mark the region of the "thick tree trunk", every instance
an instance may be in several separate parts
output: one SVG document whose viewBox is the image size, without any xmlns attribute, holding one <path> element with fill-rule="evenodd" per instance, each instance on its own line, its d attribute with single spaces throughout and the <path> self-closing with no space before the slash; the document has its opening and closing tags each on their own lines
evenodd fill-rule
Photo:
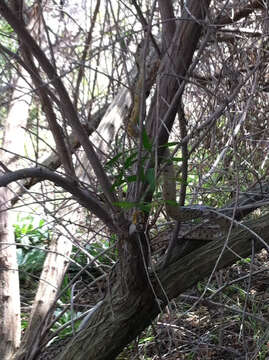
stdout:
<svg viewBox="0 0 269 360">
<path fill-rule="evenodd" d="M 9 360 L 20 344 L 21 330 L 20 307 L 20 300 L 19 281 L 16 252 L 16 246 L 12 224 L 14 223 L 16 214 L 6 210 L 11 206 L 9 199 L 15 195 L 7 188 L 0 188 L 0 204 L 1 208 L 0 217 L 0 319 L 0 352 L 2 360 Z M 26 126 L 31 95 L 27 94 L 28 83 L 21 77 L 15 82 L 15 89 L 12 95 L 12 100 L 5 126 L 4 133 L 3 148 L 10 152 L 1 151 L 1 159 L 9 168 L 13 168 L 13 162 L 17 160 L 19 156 L 24 154 L 24 132 L 21 128 Z M 28 75 L 24 73 L 26 79 Z"/>
<path fill-rule="evenodd" d="M 129 343 L 136 335 L 143 330 L 144 326 L 139 323 L 140 313 L 147 314 L 151 312 L 151 308 L 154 303 L 154 296 L 148 282 L 147 269 L 147 265 L 144 257 L 145 253 L 144 245 L 146 240 L 143 233 L 136 233 L 128 238 L 121 239 L 123 246 L 121 257 L 121 261 L 116 268 L 109 281 L 112 285 L 106 297 L 96 309 L 88 320 L 85 326 L 73 340 L 64 353 L 60 355 L 59 359 L 69 360 L 74 359 L 79 360 L 88 359 L 103 360 L 107 359 L 112 360 L 119 354 L 123 347 Z M 115 274 L 116 281 L 113 279 Z"/>
</svg>

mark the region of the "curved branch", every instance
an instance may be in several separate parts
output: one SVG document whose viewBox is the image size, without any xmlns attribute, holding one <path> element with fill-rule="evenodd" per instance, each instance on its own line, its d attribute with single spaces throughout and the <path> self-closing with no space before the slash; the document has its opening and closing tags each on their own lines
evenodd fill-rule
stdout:
<svg viewBox="0 0 269 360">
<path fill-rule="evenodd" d="M 52 171 L 57 170 L 61 165 L 61 160 L 58 153 L 52 152 L 49 156 L 42 161 L 42 163 L 37 164 L 39 167 L 46 168 Z M 94 132 L 100 123 L 107 109 L 107 106 L 105 106 L 99 110 L 92 116 L 91 121 L 89 125 L 84 125 L 85 130 L 89 136 Z M 25 192 L 27 188 L 29 189 L 40 181 L 37 177 L 33 178 L 24 179 L 23 186 L 17 191 L 17 195 L 10 200 L 13 206 Z M 75 153 L 75 152 L 81 145 L 79 139 L 73 131 L 67 138 L 71 154 Z"/>
<path fill-rule="evenodd" d="M 23 179 L 28 178 L 37 178 L 41 181 L 42 180 L 48 180 L 53 182 L 57 186 L 59 186 L 74 196 L 79 203 L 84 207 L 93 213 L 108 226 L 111 230 L 116 231 L 114 224 L 112 219 L 108 213 L 100 204 L 96 199 L 96 197 L 89 190 L 81 189 L 76 181 L 71 180 L 45 168 L 38 167 L 36 168 L 30 168 L 22 169 L 12 172 L 6 173 L 0 177 L 0 187 L 6 186 L 13 182 Z"/>
</svg>

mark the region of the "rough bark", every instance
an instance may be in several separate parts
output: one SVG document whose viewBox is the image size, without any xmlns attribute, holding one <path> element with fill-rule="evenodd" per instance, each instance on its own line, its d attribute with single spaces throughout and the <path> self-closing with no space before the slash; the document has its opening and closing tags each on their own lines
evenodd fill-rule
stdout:
<svg viewBox="0 0 269 360">
<path fill-rule="evenodd" d="M 155 104 L 147 125 L 149 133 L 153 138 L 157 135 L 159 145 L 166 144 L 178 109 L 178 105 L 184 88 L 184 79 L 192 61 L 194 52 L 196 50 L 202 29 L 202 22 L 209 7 L 210 0 L 204 0 L 202 1 L 191 1 L 187 2 L 188 10 L 191 16 L 184 14 L 182 21 L 179 22 L 176 30 L 170 45 L 162 60 L 159 71 L 159 75 L 160 81 L 155 96 L 159 99 L 158 104 L 158 110 Z"/>
<path fill-rule="evenodd" d="M 111 276 L 112 287 L 108 292 L 107 296 L 90 318 L 85 326 L 72 341 L 63 353 L 58 358 L 63 360 L 78 359 L 76 360 L 89 359 L 114 359 L 119 354 L 123 347 L 129 343 L 137 334 L 143 330 L 137 318 L 139 313 L 149 313 L 151 307 L 154 302 L 154 298 L 147 279 L 147 270 L 145 258 L 145 234 L 137 232 L 128 238 L 122 238 L 123 247 L 121 257 L 121 261 L 115 269 L 115 271 Z"/>
</svg>

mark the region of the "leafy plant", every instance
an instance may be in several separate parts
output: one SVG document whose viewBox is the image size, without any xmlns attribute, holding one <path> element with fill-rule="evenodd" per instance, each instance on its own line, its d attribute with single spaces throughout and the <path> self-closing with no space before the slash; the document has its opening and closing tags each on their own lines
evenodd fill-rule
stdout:
<svg viewBox="0 0 269 360">
<path fill-rule="evenodd" d="M 76 312 L 71 318 L 71 311 L 66 311 L 59 319 L 55 324 L 53 328 L 53 332 L 57 330 L 67 323 L 71 321 L 76 319 L 80 314 L 81 316 L 81 312 Z M 61 338 L 65 338 L 67 336 L 72 334 L 72 327 L 70 326 L 68 326 L 62 330 L 59 335 Z M 74 321 L 74 330 L 77 330 L 78 326 L 79 328 L 79 323 L 78 321 Z M 57 317 L 61 311 L 61 309 L 56 309 L 54 313 L 55 316 Z"/>
<path fill-rule="evenodd" d="M 32 216 L 21 217 L 19 215 L 17 219 L 17 224 L 13 225 L 15 234 L 16 242 L 18 243 L 17 250 L 17 258 L 19 269 L 20 277 L 20 281 L 27 282 L 35 276 L 39 276 L 40 272 L 41 272 L 45 256 L 44 248 L 49 238 L 49 230 L 45 223 L 44 219 L 38 219 Z"/>
</svg>

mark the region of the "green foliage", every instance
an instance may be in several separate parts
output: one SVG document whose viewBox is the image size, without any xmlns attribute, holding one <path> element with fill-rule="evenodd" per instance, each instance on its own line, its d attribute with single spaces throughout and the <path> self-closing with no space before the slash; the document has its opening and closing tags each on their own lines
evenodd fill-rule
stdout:
<svg viewBox="0 0 269 360">
<path fill-rule="evenodd" d="M 113 255 L 110 251 L 109 256 L 109 257 L 105 254 L 101 254 L 106 250 L 108 250 L 111 245 L 111 244 L 108 239 L 104 239 L 101 241 L 95 242 L 91 244 L 86 246 L 85 249 L 91 256 L 97 258 L 99 263 L 104 264 L 110 266 L 114 265 L 113 264 L 110 259 L 113 259 Z M 81 258 L 87 255 L 81 254 L 80 257 L 81 255 L 80 260 Z"/>
<path fill-rule="evenodd" d="M 74 324 L 74 329 L 75 331 L 78 329 L 79 325 L 80 322 L 74 320 L 80 315 L 81 315 L 81 312 L 77 312 L 72 315 L 71 316 L 71 311 L 66 311 L 57 321 L 54 325 L 52 331 L 56 331 L 68 322 L 73 321 L 74 321 L 73 326 Z M 60 338 L 64 338 L 67 336 L 72 334 L 72 327 L 70 326 L 68 326 L 62 330 L 59 334 Z M 55 317 L 56 317 L 61 313 L 62 309 L 56 309 L 54 313 Z"/>
<path fill-rule="evenodd" d="M 115 202 L 114 205 L 115 205 L 121 208 L 121 209 L 128 210 L 132 209 L 137 207 L 138 204 L 133 202 L 121 201 L 117 202 Z"/>
<path fill-rule="evenodd" d="M 129 184 L 136 182 L 138 179 L 149 184 L 151 190 L 154 191 L 155 185 L 155 176 L 153 167 L 147 170 L 146 174 L 145 174 L 142 166 L 138 177 L 136 174 L 131 174 L 129 173 L 137 159 L 138 151 L 131 151 L 129 156 L 125 159 L 126 153 L 123 152 L 118 154 L 112 159 L 106 163 L 106 169 L 112 173 L 116 172 L 118 174 L 114 177 L 114 181 L 112 190 L 114 190 L 118 187 L 121 187 L 125 190 Z M 124 201 L 120 201 L 113 204 L 125 210 L 135 209 L 139 209 L 145 211 L 150 211 L 151 204 L 145 204 L 144 202 L 138 203 Z M 145 155 L 142 159 L 142 165 L 144 165 L 145 160 L 149 158 L 149 155 Z M 145 144 L 150 150 L 151 146 L 145 136 Z M 117 169 L 117 171 L 114 170 Z"/>
<path fill-rule="evenodd" d="M 20 217 L 18 216 L 17 220 L 17 224 L 13 225 L 17 244 L 17 258 L 19 269 L 20 276 L 20 280 L 24 282 L 30 281 L 33 276 L 39 276 L 40 272 L 41 272 L 45 256 L 44 248 L 49 238 L 49 231 L 43 219 L 37 219 L 32 216 Z"/>
<path fill-rule="evenodd" d="M 0 19 L 0 40 L 1 44 L 7 48 L 11 51 L 16 52 L 18 47 L 18 43 L 15 38 L 13 29 L 7 22 Z M 1 56 L 0 58 L 1 60 Z"/>
<path fill-rule="evenodd" d="M 37 219 L 30 215 L 26 216 L 27 217 L 22 217 L 18 216 L 17 220 L 17 224 L 13 225 L 14 228 L 16 241 L 22 244 L 27 245 L 32 245 L 43 244 L 44 240 L 47 240 L 49 236 L 49 232 L 45 224 L 45 220 L 41 219 Z"/>
<path fill-rule="evenodd" d="M 137 160 L 137 152 L 131 152 L 130 156 L 126 157 L 125 159 L 126 153 L 122 152 L 116 155 L 116 156 L 106 163 L 105 167 L 112 175 L 116 174 L 114 178 L 114 182 L 113 185 L 112 190 L 114 190 L 118 187 L 123 186 L 136 181 L 136 179 L 137 179 L 135 175 L 130 175 L 129 176 L 128 171 L 133 165 Z"/>
<path fill-rule="evenodd" d="M 25 313 L 22 312 L 21 315 L 21 320 L 22 318 L 21 323 L 22 330 L 25 330 L 27 328 L 28 324 L 28 320 L 29 314 Z"/>
<path fill-rule="evenodd" d="M 243 258 L 239 260 L 238 260 L 236 264 L 239 265 L 244 265 L 252 263 L 251 262 L 251 258 L 247 257 L 248 258 Z"/>
<path fill-rule="evenodd" d="M 108 169 L 113 168 L 114 165 L 117 164 L 118 160 L 121 158 L 123 153 L 118 153 L 117 155 L 110 160 L 105 164 L 105 168 Z"/>
<path fill-rule="evenodd" d="M 126 170 L 133 166 L 133 165 L 137 160 L 137 151 L 136 151 L 132 153 L 131 154 L 124 162 L 124 169 L 126 169 Z"/>
<path fill-rule="evenodd" d="M 124 210 L 138 209 L 142 211 L 147 212 L 149 213 L 153 204 L 149 204 L 144 202 L 137 203 L 133 202 L 122 201 L 118 202 L 115 202 L 114 205 L 119 207 Z"/>
<path fill-rule="evenodd" d="M 88 273 L 89 272 L 94 277 L 98 277 L 102 274 L 95 265 L 88 266 L 89 262 L 89 257 L 91 261 L 94 257 L 96 260 L 94 261 L 101 265 L 112 266 L 116 260 L 117 256 L 116 249 L 109 249 L 116 241 L 117 237 L 114 235 L 109 238 L 99 239 L 98 242 L 94 242 L 90 244 L 84 246 L 85 252 L 81 252 L 79 248 L 73 247 L 73 254 L 76 254 L 73 259 L 68 269 L 68 275 L 70 280 L 78 271 L 87 266 L 87 271 L 81 275 L 84 280 L 84 274 L 87 280 L 92 280 Z"/>
<path fill-rule="evenodd" d="M 144 149 L 150 152 L 152 152 L 152 144 L 147 134 L 145 129 L 143 129 L 142 136 L 142 142 Z"/>
<path fill-rule="evenodd" d="M 148 183 L 150 187 L 150 191 L 154 191 L 156 187 L 156 181 L 155 172 L 153 168 L 149 168 L 146 173 L 145 175 L 145 179 L 147 183 Z"/>
<path fill-rule="evenodd" d="M 45 253 L 40 250 L 36 249 L 32 249 L 32 250 L 25 254 L 19 249 L 17 253 L 18 263 L 19 264 L 20 280 L 25 282 L 31 279 L 32 278 L 31 274 L 35 276 L 39 275 L 42 269 L 43 264 L 45 257 Z"/>
<path fill-rule="evenodd" d="M 65 293 L 62 295 L 60 300 L 58 301 L 61 303 L 68 303 L 70 302 L 71 294 L 71 289 L 68 285 L 70 281 L 69 277 L 66 273 L 62 282 L 61 288 L 64 289 L 66 288 Z"/>
</svg>

